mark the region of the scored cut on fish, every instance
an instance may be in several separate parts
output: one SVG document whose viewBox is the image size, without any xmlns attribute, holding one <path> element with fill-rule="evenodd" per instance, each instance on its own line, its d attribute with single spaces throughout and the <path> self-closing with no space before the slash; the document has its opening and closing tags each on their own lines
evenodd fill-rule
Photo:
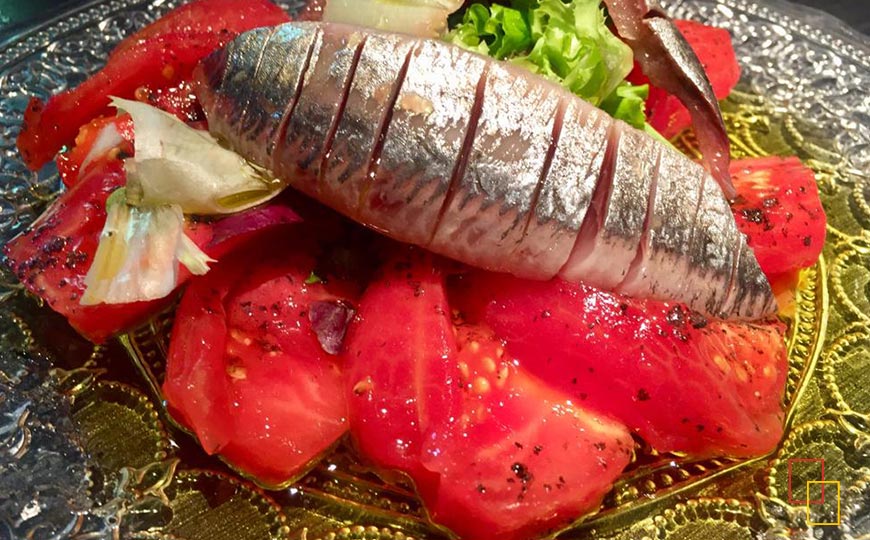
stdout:
<svg viewBox="0 0 870 540">
<path fill-rule="evenodd" d="M 478 267 L 536 279 L 564 278 L 635 296 L 682 302 L 708 316 L 755 319 L 775 313 L 776 305 L 770 286 L 737 227 L 721 188 L 703 168 L 674 149 L 613 118 L 554 83 L 511 64 L 500 62 L 439 41 L 332 23 L 294 22 L 244 33 L 205 60 L 197 70 L 197 90 L 213 134 L 248 159 L 299 190 L 359 222 L 400 241 L 412 243 Z"/>
</svg>

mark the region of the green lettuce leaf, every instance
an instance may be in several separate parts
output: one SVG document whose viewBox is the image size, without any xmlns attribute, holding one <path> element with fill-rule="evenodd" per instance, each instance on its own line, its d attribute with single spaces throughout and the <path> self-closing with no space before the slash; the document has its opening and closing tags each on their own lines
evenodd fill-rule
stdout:
<svg viewBox="0 0 870 540">
<path fill-rule="evenodd" d="M 645 111 L 645 100 L 647 99 L 649 91 L 649 85 L 642 85 L 636 86 L 626 82 L 622 82 L 610 95 L 603 100 L 599 107 L 615 118 L 622 120 L 631 125 L 642 129 L 646 122 Z"/>
<path fill-rule="evenodd" d="M 609 30 L 599 0 L 510 0 L 510 6 L 473 4 L 464 11 L 461 21 L 445 36 L 446 40 L 469 50 L 514 63 L 560 84 L 592 104 L 598 106 L 615 117 L 639 128 L 645 125 L 644 109 L 648 86 L 633 86 L 623 80 L 633 67 L 632 50 Z"/>
</svg>

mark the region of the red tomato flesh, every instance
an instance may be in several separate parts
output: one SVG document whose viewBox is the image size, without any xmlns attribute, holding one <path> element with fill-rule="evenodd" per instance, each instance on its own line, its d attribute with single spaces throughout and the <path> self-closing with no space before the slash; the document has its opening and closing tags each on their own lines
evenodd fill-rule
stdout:
<svg viewBox="0 0 870 540">
<path fill-rule="evenodd" d="M 111 56 L 118 55 L 144 41 L 161 35 L 182 33 L 192 31 L 202 31 L 216 33 L 227 33 L 235 35 L 260 26 L 273 26 L 290 20 L 286 12 L 276 5 L 266 0 L 197 0 L 174 9 L 156 21 L 124 39 L 112 52 Z"/>
<path fill-rule="evenodd" d="M 458 381 L 457 366 L 450 361 L 456 358 L 457 348 L 448 314 L 449 310 L 440 272 L 432 265 L 430 255 L 414 251 L 408 258 L 399 258 L 383 268 L 381 274 L 366 289 L 357 318 L 348 332 L 346 358 L 350 424 L 354 443 L 364 457 L 382 469 L 394 469 L 406 472 L 418 481 L 418 489 L 437 482 L 437 477 L 421 482 L 429 473 L 421 464 L 421 432 L 428 428 L 431 409 L 458 414 L 458 388 L 450 381 Z"/>
<path fill-rule="evenodd" d="M 123 42 L 112 55 L 104 68 L 77 87 L 53 96 L 45 104 L 33 97 L 25 112 L 21 131 L 16 144 L 26 164 L 35 171 L 51 160 L 64 145 L 71 145 L 80 127 L 99 116 L 110 114 L 109 95 L 133 100 L 139 87 L 146 87 L 151 91 L 175 86 L 188 79 L 193 69 L 200 60 L 235 37 L 238 33 L 261 26 L 270 26 L 289 21 L 289 16 L 265 0 L 243 0 L 210 2 L 203 0 L 164 17 Z"/>
<path fill-rule="evenodd" d="M 122 161 L 106 155 L 93 162 L 79 182 L 60 195 L 30 229 L 3 246 L 8 265 L 28 290 L 45 300 L 52 309 L 64 316 L 75 329 L 89 340 L 99 344 L 117 333 L 135 328 L 173 301 L 173 296 L 158 300 L 123 304 L 105 304 L 84 306 L 79 303 L 85 289 L 84 280 L 95 255 L 106 218 L 105 204 L 110 194 L 127 183 Z M 298 221 L 299 217 L 287 207 L 276 203 L 212 222 L 185 222 L 185 233 L 212 258 L 219 259 L 228 251 L 260 230 Z M 178 285 L 182 284 L 191 276 L 183 266 L 179 268 Z"/>
<path fill-rule="evenodd" d="M 196 434 L 206 452 L 218 455 L 265 486 L 277 486 L 302 474 L 345 433 L 347 426 L 343 381 L 337 358 L 324 352 L 310 324 L 308 312 L 314 302 L 340 300 L 324 283 L 305 283 L 316 262 L 310 250 L 288 239 L 297 233 L 287 228 L 263 235 L 217 265 L 210 273 L 191 282 L 176 312 L 163 391 L 173 414 Z"/>
<path fill-rule="evenodd" d="M 739 196 L 731 205 L 738 227 L 747 237 L 748 244 L 753 250 L 761 268 L 771 281 L 778 281 L 779 274 L 788 274 L 813 265 L 818 260 L 824 245 L 826 234 L 826 216 L 821 203 L 813 171 L 804 165 L 795 157 L 767 157 L 732 161 L 730 169 L 732 180 Z"/>
<path fill-rule="evenodd" d="M 135 326 L 153 314 L 166 307 L 171 298 L 147 302 L 113 305 L 82 306 L 79 301 L 85 289 L 84 280 L 94 256 L 106 218 L 105 203 L 110 194 L 126 182 L 121 161 L 101 159 L 76 186 L 62 194 L 37 221 L 28 232 L 10 241 L 4 248 L 8 264 L 21 282 L 31 292 L 44 299 L 51 308 L 65 317 L 76 330 L 92 341 L 99 343 L 118 332 Z M 202 234 L 208 234 L 204 228 L 196 227 L 187 232 L 195 241 L 202 242 Z"/>
<path fill-rule="evenodd" d="M 118 116 L 102 117 L 94 120 L 81 128 L 75 140 L 75 147 L 57 156 L 57 167 L 63 183 L 68 187 L 74 185 L 80 176 L 86 175 L 90 167 L 98 162 L 97 158 L 105 156 L 110 159 L 115 159 L 125 155 L 132 155 L 134 138 L 132 119 L 128 114 Z"/>
<path fill-rule="evenodd" d="M 353 440 L 366 458 L 382 467 L 397 468 L 411 476 L 434 521 L 448 527 L 465 539 L 504 538 L 508 540 L 537 536 L 562 527 L 595 508 L 630 459 L 633 443 L 628 431 L 621 425 L 572 403 L 568 396 L 535 380 L 504 355 L 502 344 L 485 328 L 450 322 L 442 275 L 425 255 L 418 254 L 392 262 L 363 295 L 358 321 L 349 338 L 347 351 L 350 425 Z"/>
<path fill-rule="evenodd" d="M 544 536 L 567 526 L 585 514 L 597 509 L 603 497 L 631 460 L 634 444 L 625 426 L 591 410 L 522 370 L 523 359 L 500 355 L 504 350 L 504 344 L 483 327 L 464 325 L 457 328 L 460 347 L 458 362 L 461 374 L 462 410 L 457 420 L 433 410 L 431 414 L 440 421 L 430 428 L 441 435 L 441 446 L 433 446 L 423 455 L 426 468 L 438 474 L 437 487 L 424 488 L 423 493 L 434 492 L 425 502 L 434 521 L 447 526 L 466 539 L 521 539 Z"/>
<path fill-rule="evenodd" d="M 475 305 L 467 306 L 470 316 L 479 317 L 507 342 L 507 352 L 523 360 L 522 366 L 554 388 L 569 394 L 586 408 L 620 419 L 659 452 L 685 452 L 695 457 L 714 456 L 752 457 L 773 450 L 783 434 L 783 413 L 781 402 L 788 368 L 782 326 L 779 322 L 750 324 L 703 319 L 682 306 L 653 301 L 628 299 L 589 287 L 560 281 L 534 282 L 481 272 L 465 277 L 459 291 L 475 291 Z"/>
</svg>

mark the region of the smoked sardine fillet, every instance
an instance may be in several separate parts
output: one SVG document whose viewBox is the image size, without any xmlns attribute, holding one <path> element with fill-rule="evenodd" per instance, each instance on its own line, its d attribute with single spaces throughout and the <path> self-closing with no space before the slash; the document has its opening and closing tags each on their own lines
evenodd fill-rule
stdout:
<svg viewBox="0 0 870 540">
<path fill-rule="evenodd" d="M 197 92 L 213 134 L 250 161 L 266 169 L 290 185 L 360 223 L 397 240 L 414 244 L 480 268 L 541 280 L 559 277 L 638 297 L 679 302 L 709 316 L 755 320 L 776 313 L 776 304 L 770 286 L 737 226 L 719 184 L 706 171 L 678 151 L 615 119 L 554 83 L 508 63 L 499 62 L 440 41 L 332 23 L 294 22 L 244 33 L 205 60 L 197 71 Z"/>
</svg>

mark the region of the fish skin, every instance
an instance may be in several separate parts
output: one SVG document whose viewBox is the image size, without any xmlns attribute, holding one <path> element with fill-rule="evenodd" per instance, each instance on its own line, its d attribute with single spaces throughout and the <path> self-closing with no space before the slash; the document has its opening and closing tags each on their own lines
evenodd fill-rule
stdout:
<svg viewBox="0 0 870 540">
<path fill-rule="evenodd" d="M 620 122 L 614 122 L 608 135 L 610 152 L 605 159 L 611 159 L 611 164 L 604 163 L 601 169 L 611 171 L 612 177 L 600 178 L 594 198 L 598 198 L 593 216 L 595 223 L 588 219 L 579 234 L 576 245 L 567 263 L 559 273 L 560 277 L 572 282 L 583 281 L 608 290 L 614 290 L 626 277 L 637 254 L 643 233 L 648 204 L 656 176 L 660 146 L 648 144 L 648 136 Z M 607 257 L 600 257 L 601 253 L 607 253 Z"/>
<path fill-rule="evenodd" d="M 500 272 L 516 271 L 520 277 L 546 279 L 553 276 L 541 272 L 541 265 L 535 264 L 520 267 L 509 257 L 497 256 L 515 251 L 522 240 L 527 224 L 532 216 L 538 187 L 543 177 L 557 113 L 564 95 L 548 85 L 539 85 L 533 80 L 517 75 L 520 68 L 507 64 L 493 64 L 485 75 L 482 107 L 468 156 L 451 189 L 433 239 L 426 247 L 436 252 L 447 253 L 472 265 Z M 504 109 L 504 103 L 526 102 L 528 107 Z"/>
<path fill-rule="evenodd" d="M 261 50 L 265 41 L 272 32 L 270 28 L 260 28 L 253 31 L 244 33 L 231 42 L 215 56 L 209 57 L 208 64 L 221 69 L 211 69 L 207 74 L 211 80 L 209 82 L 216 91 L 202 102 L 203 107 L 213 111 L 209 128 L 212 133 L 235 137 L 238 132 L 239 123 L 257 89 L 248 84 L 248 80 L 259 63 Z"/>
<path fill-rule="evenodd" d="M 745 236 L 740 235 L 736 267 L 728 295 L 722 309 L 722 313 L 734 313 L 743 318 L 751 318 L 752 313 L 768 311 L 776 309 L 775 299 L 767 298 L 764 293 L 770 286 L 764 274 L 756 271 L 757 263 L 754 254 L 748 244 Z"/>
<path fill-rule="evenodd" d="M 295 98 L 314 46 L 319 43 L 320 27 L 280 26 L 270 29 L 256 29 L 249 34 L 259 37 L 257 51 L 246 51 L 248 55 L 256 53 L 259 59 L 259 65 L 253 78 L 256 92 L 245 93 L 246 100 L 243 104 L 239 98 L 233 103 L 232 91 L 237 83 L 223 82 L 236 76 L 237 63 L 231 60 L 241 54 L 236 50 L 242 47 L 252 47 L 249 40 L 233 40 L 220 53 L 209 56 L 200 64 L 194 77 L 208 80 L 207 86 L 216 91 L 202 95 L 202 104 L 204 109 L 216 111 L 215 118 L 209 124 L 209 131 L 222 140 L 233 140 L 239 152 L 252 161 L 270 169 L 274 169 L 272 157 L 277 133 L 286 120 L 287 113 L 295 104 Z M 234 106 L 240 109 L 240 113 L 221 116 L 220 111 L 231 110 Z"/>
<path fill-rule="evenodd" d="M 294 109 L 285 120 L 285 124 L 279 132 L 272 164 L 275 174 L 280 178 L 293 179 L 292 186 L 316 198 L 322 162 L 329 152 L 335 126 L 343 108 L 345 92 L 353 76 L 358 53 L 367 38 L 359 29 L 343 25 L 330 31 L 322 31 L 316 40 Z"/>
<path fill-rule="evenodd" d="M 330 153 L 322 170 L 316 197 L 332 201 L 336 210 L 348 215 L 357 215 L 364 191 L 374 169 L 373 162 L 379 160 L 379 142 L 382 138 L 396 98 L 395 94 L 403 81 L 412 50 L 418 45 L 417 41 L 408 39 L 404 36 L 394 35 L 366 43 L 361 53 L 359 62 L 349 89 L 343 115 L 339 121 Z"/>
<path fill-rule="evenodd" d="M 649 226 L 640 246 L 640 258 L 618 288 L 619 292 L 632 296 L 642 295 L 646 290 L 663 297 L 676 297 L 681 295 L 700 296 L 709 279 L 703 267 L 691 266 L 689 255 L 691 238 L 700 202 L 701 187 L 705 173 L 701 168 L 685 171 L 685 162 L 680 154 L 670 148 L 663 148 L 659 160 L 656 187 L 649 210 Z"/>
<path fill-rule="evenodd" d="M 273 58 L 272 53 L 257 51 L 269 43 L 265 33 L 237 38 L 246 53 L 216 52 L 199 73 L 197 90 L 212 129 L 246 157 L 271 169 L 286 182 L 363 224 L 399 240 L 415 244 L 474 265 L 544 280 L 554 275 L 637 296 L 684 302 L 697 311 L 717 317 L 755 319 L 775 313 L 776 305 L 768 283 L 738 229 L 720 188 L 704 168 L 620 121 L 616 121 L 552 82 L 445 43 L 328 23 L 295 22 L 283 26 L 314 37 L 297 103 L 287 91 L 284 127 L 277 130 L 272 159 L 243 141 L 263 141 L 255 126 L 274 132 L 274 122 L 259 123 L 257 112 L 240 113 L 269 77 L 256 72 L 281 61 L 303 66 L 305 58 Z M 365 124 L 364 135 L 373 140 L 351 139 L 355 127 Z M 278 108 L 274 94 L 265 101 L 273 115 Z M 397 56 L 379 71 L 385 55 Z M 229 128 L 250 125 L 244 135 Z M 498 107 L 500 100 L 515 105 Z"/>
<path fill-rule="evenodd" d="M 479 85 L 487 62 L 483 57 L 465 54 L 459 49 L 443 42 L 424 40 L 413 50 L 404 81 L 393 106 L 391 121 L 384 136 L 382 152 L 369 184 L 365 187 L 361 206 L 355 219 L 401 241 L 427 246 L 431 240 L 453 176 L 473 120 Z M 454 69 L 450 79 L 442 75 Z"/>
<path fill-rule="evenodd" d="M 546 177 L 540 187 L 534 213 L 529 222 L 523 240 L 510 258 L 528 266 L 537 265 L 544 279 L 555 276 L 563 267 L 571 254 L 597 185 L 608 145 L 608 135 L 612 120 L 605 112 L 584 103 L 571 99 L 564 101 L 564 110 L 556 144 Z"/>
</svg>

